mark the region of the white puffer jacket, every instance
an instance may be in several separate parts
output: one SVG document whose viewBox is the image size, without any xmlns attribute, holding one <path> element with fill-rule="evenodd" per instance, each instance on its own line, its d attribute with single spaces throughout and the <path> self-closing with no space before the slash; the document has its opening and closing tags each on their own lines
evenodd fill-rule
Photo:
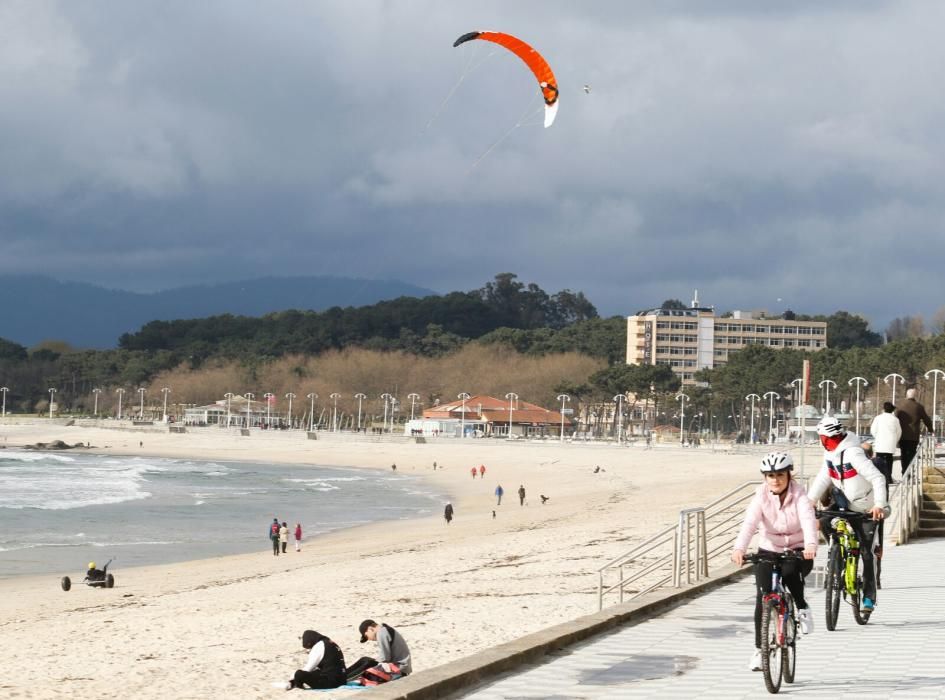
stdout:
<svg viewBox="0 0 945 700">
<path fill-rule="evenodd" d="M 864 513 L 877 506 L 889 511 L 885 477 L 873 464 L 865 454 L 856 435 L 849 433 L 836 449 L 825 454 L 824 464 L 810 485 L 809 494 L 812 501 L 818 502 L 832 484 L 842 491 L 850 502 L 852 510 Z"/>
<path fill-rule="evenodd" d="M 870 432 L 874 439 L 873 448 L 875 453 L 885 453 L 892 454 L 896 451 L 902 432 L 901 426 L 898 418 L 892 413 L 886 413 L 885 412 L 876 416 L 871 423 Z"/>
</svg>

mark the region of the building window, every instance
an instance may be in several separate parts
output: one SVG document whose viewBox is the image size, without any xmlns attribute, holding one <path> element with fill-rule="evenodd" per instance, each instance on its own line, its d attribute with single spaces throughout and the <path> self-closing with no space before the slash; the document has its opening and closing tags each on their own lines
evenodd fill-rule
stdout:
<svg viewBox="0 0 945 700">
<path fill-rule="evenodd" d="M 799 347 L 809 347 L 811 344 L 811 340 L 807 339 L 801 339 L 797 341 Z"/>
<path fill-rule="evenodd" d="M 793 326 L 788 326 L 783 328 L 783 332 L 784 334 L 788 334 L 795 335 L 797 332 L 797 328 Z"/>
</svg>

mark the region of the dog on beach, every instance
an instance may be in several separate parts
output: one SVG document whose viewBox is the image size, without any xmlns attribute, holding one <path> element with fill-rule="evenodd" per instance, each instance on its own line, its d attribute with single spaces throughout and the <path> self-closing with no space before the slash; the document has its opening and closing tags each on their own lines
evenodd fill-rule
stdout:
<svg viewBox="0 0 945 700">
<path fill-rule="evenodd" d="M 542 505 L 544 505 L 550 498 L 544 495 L 540 495 Z"/>
</svg>

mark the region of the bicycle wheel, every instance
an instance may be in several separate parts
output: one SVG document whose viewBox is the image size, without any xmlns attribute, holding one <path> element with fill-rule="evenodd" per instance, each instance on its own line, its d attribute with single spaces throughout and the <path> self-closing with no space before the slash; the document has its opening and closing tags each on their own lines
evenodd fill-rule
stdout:
<svg viewBox="0 0 945 700">
<path fill-rule="evenodd" d="M 826 627 L 828 631 L 835 631 L 838 617 L 843 585 L 842 572 L 842 560 L 839 545 L 834 541 L 829 550 L 826 570 L 825 589 L 826 617 Z"/>
<path fill-rule="evenodd" d="M 792 601 L 788 601 L 788 608 L 789 612 L 784 623 L 784 645 L 782 653 L 783 675 L 784 681 L 789 684 L 793 683 L 795 679 L 796 649 L 797 629 L 796 607 Z"/>
<path fill-rule="evenodd" d="M 767 690 L 771 693 L 779 693 L 783 671 L 783 661 L 782 648 L 779 642 L 779 604 L 777 600 L 771 600 L 766 602 L 763 608 L 761 624 L 762 640 L 762 669 Z"/>
<path fill-rule="evenodd" d="M 862 564 L 860 557 L 856 557 L 850 565 L 855 570 L 855 589 L 852 598 L 854 619 L 858 625 L 867 625 L 871 614 L 870 612 L 861 612 L 860 604 L 862 599 L 863 593 Z"/>
</svg>

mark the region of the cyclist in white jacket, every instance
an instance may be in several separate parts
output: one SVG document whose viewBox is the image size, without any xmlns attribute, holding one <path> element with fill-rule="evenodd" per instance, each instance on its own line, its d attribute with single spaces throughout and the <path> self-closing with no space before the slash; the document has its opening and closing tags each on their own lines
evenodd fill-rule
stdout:
<svg viewBox="0 0 945 700">
<path fill-rule="evenodd" d="M 890 513 L 887 501 L 886 479 L 865 454 L 856 435 L 847 433 L 844 427 L 833 416 L 825 416 L 816 427 L 825 451 L 824 464 L 810 485 L 809 496 L 815 506 L 830 489 L 837 508 L 871 515 L 872 521 L 855 519 L 850 522 L 860 542 L 860 551 L 863 562 L 864 593 L 861 608 L 864 612 L 873 611 L 876 599 L 876 587 L 873 548 L 877 524 Z M 828 537 L 831 533 L 829 519 L 821 519 L 821 525 Z"/>
</svg>

